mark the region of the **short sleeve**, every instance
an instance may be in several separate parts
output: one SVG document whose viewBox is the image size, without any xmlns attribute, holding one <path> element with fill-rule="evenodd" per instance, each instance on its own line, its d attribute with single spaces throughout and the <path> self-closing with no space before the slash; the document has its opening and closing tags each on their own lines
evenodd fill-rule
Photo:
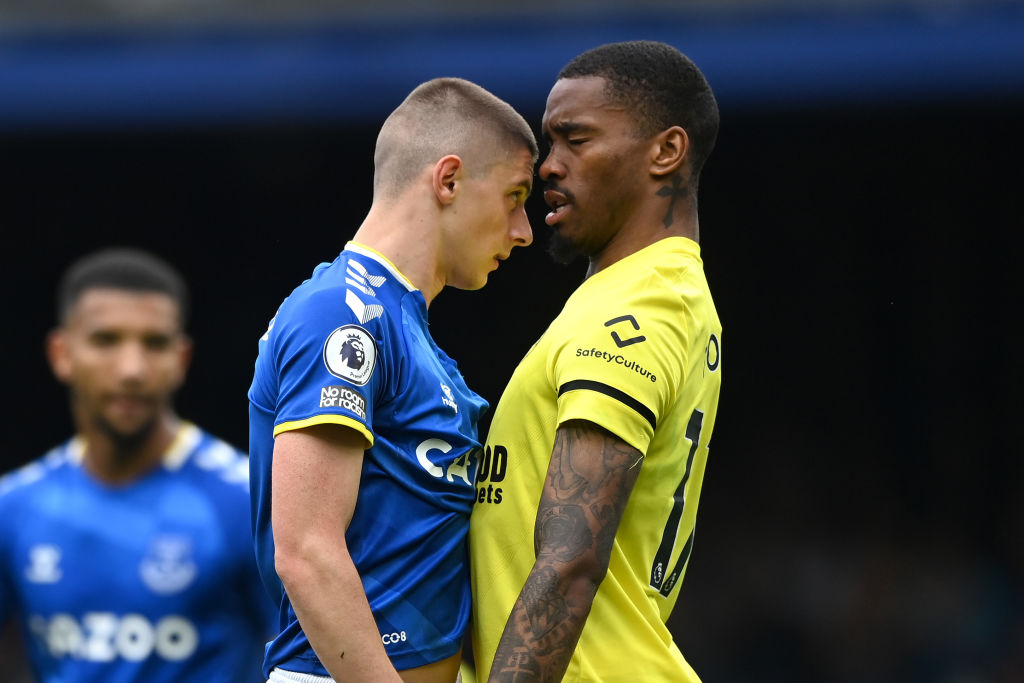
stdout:
<svg viewBox="0 0 1024 683">
<path fill-rule="evenodd" d="M 558 423 L 578 419 L 590 421 L 606 429 L 642 452 L 646 452 L 660 418 L 667 413 L 675 399 L 676 387 L 680 386 L 685 364 L 681 316 L 671 314 L 679 308 L 678 297 L 673 302 L 653 288 L 641 297 L 584 316 L 573 328 L 571 336 L 550 348 L 554 357 L 549 360 L 558 394 Z"/>
<path fill-rule="evenodd" d="M 387 342 L 380 316 L 366 324 L 361 323 L 336 290 L 318 290 L 281 309 L 268 339 L 277 370 L 279 391 L 274 423 L 274 435 L 317 424 L 334 423 L 357 429 L 372 446 L 374 439 L 371 426 L 375 400 L 384 382 L 384 360 L 380 347 Z"/>
</svg>

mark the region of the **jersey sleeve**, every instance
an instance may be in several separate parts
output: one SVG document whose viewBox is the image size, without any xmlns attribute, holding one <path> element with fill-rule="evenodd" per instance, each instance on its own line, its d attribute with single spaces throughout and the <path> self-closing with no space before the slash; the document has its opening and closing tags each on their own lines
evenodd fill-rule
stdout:
<svg viewBox="0 0 1024 683">
<path fill-rule="evenodd" d="M 588 420 L 608 430 L 641 452 L 645 453 L 660 419 L 673 403 L 685 366 L 685 333 L 681 316 L 672 314 L 680 308 L 678 299 L 671 301 L 661 287 L 640 288 L 642 295 L 607 308 L 586 313 L 563 342 L 552 346 L 549 362 L 558 395 L 558 424 L 575 419 Z"/>
<path fill-rule="evenodd" d="M 386 343 L 386 327 L 379 316 L 368 324 L 361 323 L 338 290 L 319 290 L 280 312 L 268 339 L 271 345 L 279 378 L 279 391 L 274 422 L 274 436 L 286 431 L 327 423 L 339 424 L 357 430 L 372 446 L 374 439 L 371 427 L 374 404 L 386 381 L 381 346 Z"/>
</svg>

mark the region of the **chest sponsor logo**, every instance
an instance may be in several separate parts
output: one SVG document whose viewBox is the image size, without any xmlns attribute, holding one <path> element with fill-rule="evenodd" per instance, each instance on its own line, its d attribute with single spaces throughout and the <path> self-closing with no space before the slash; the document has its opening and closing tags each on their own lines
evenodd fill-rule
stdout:
<svg viewBox="0 0 1024 683">
<path fill-rule="evenodd" d="M 477 504 L 501 504 L 503 497 L 503 490 L 501 485 L 506 476 L 508 463 L 508 452 L 506 447 L 501 445 L 487 445 L 483 452 L 483 456 L 476 480 L 477 484 Z"/>
<path fill-rule="evenodd" d="M 453 447 L 450 443 L 438 438 L 431 438 L 420 443 L 416 449 L 416 456 L 419 463 L 427 473 L 438 479 L 444 479 L 451 484 L 456 476 L 461 479 L 469 486 L 473 486 L 471 469 L 475 463 L 476 455 L 479 449 L 470 448 L 456 457 L 444 457 L 452 451 Z M 437 456 L 439 452 L 442 457 Z"/>
<path fill-rule="evenodd" d="M 61 559 L 61 549 L 53 544 L 40 544 L 32 547 L 29 552 L 29 563 L 25 570 L 25 576 L 27 581 L 38 584 L 49 584 L 58 583 L 64 574 L 60 565 Z"/>
<path fill-rule="evenodd" d="M 153 540 L 139 567 L 139 573 L 143 583 L 155 593 L 165 595 L 181 592 L 192 583 L 198 573 L 198 569 L 193 557 L 192 541 L 188 537 L 175 535 L 160 535 Z"/>
<path fill-rule="evenodd" d="M 40 645 L 40 650 L 56 659 L 69 658 L 93 662 L 112 662 L 116 660 L 139 662 L 153 655 L 167 661 L 180 661 L 194 655 L 199 642 L 199 632 L 195 625 L 185 617 L 177 615 L 167 615 L 154 622 L 140 614 L 119 615 L 107 612 L 86 612 L 80 618 L 66 613 L 56 613 L 51 616 L 31 615 L 28 620 L 29 629 Z"/>
<path fill-rule="evenodd" d="M 366 402 L 364 398 L 350 387 L 342 385 L 325 386 L 321 389 L 320 408 L 342 408 L 350 411 L 362 419 L 366 419 Z"/>
<path fill-rule="evenodd" d="M 331 374 L 361 386 L 366 384 L 372 375 L 377 360 L 377 349 L 375 340 L 365 329 L 356 325 L 347 325 L 335 329 L 326 340 L 323 353 L 324 362 Z"/>
</svg>

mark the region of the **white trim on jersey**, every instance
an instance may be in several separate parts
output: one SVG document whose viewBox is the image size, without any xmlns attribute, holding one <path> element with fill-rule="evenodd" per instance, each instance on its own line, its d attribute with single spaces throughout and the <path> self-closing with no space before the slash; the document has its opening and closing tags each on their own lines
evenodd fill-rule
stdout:
<svg viewBox="0 0 1024 683">
<path fill-rule="evenodd" d="M 161 462 L 165 468 L 172 471 L 179 470 L 188 459 L 190 454 L 202 439 L 202 431 L 195 425 L 187 421 L 182 422 L 171 444 L 165 452 Z M 81 467 L 86 447 L 86 439 L 80 435 L 75 435 L 71 440 L 67 450 L 67 457 L 75 464 Z"/>
<path fill-rule="evenodd" d="M 386 269 L 410 291 L 417 291 L 418 288 L 413 285 L 386 257 L 369 247 L 355 242 L 350 241 L 345 246 L 345 250 L 354 252 L 373 260 Z"/>
<path fill-rule="evenodd" d="M 183 421 L 176 436 L 164 455 L 163 464 L 169 470 L 178 470 L 187 460 L 189 455 L 198 444 L 202 437 L 200 430 L 196 425 Z"/>
</svg>

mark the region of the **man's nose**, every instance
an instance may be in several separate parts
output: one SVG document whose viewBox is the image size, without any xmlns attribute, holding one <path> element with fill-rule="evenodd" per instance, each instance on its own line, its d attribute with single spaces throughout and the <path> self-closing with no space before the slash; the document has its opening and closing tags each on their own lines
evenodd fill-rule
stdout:
<svg viewBox="0 0 1024 683">
<path fill-rule="evenodd" d="M 541 179 L 546 181 L 553 177 L 559 178 L 564 177 L 565 170 L 555 157 L 554 154 L 549 152 L 540 165 L 538 169 L 538 174 Z"/>
<path fill-rule="evenodd" d="M 118 351 L 116 362 L 116 369 L 120 379 L 139 378 L 144 374 L 146 363 L 146 351 L 141 343 L 129 341 L 122 344 Z"/>
<path fill-rule="evenodd" d="M 511 229 L 511 235 L 516 246 L 527 246 L 531 244 L 533 240 L 533 231 L 527 214 L 524 208 L 517 212 L 513 219 Z"/>
</svg>

